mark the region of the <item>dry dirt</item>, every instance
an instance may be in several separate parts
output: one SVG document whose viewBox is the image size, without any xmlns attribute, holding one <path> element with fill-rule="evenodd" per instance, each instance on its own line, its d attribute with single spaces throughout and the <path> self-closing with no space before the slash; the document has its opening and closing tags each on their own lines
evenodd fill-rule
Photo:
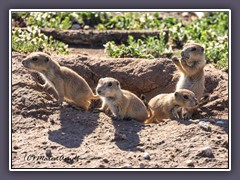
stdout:
<svg viewBox="0 0 240 180">
<path fill-rule="evenodd" d="M 229 131 L 228 114 L 228 75 L 210 65 L 206 66 L 207 82 L 206 81 L 207 91 L 211 93 L 211 101 L 199 111 L 194 120 L 184 121 L 167 121 L 163 124 L 156 123 L 145 125 L 134 120 L 128 121 L 118 121 L 103 113 L 97 113 L 93 110 L 100 102 L 93 103 L 91 112 L 85 112 L 75 109 L 66 103 L 61 109 L 57 106 L 56 101 L 37 86 L 29 72 L 22 67 L 21 62 L 25 54 L 12 53 L 12 168 L 228 168 L 228 135 Z M 129 89 L 138 95 L 144 92 L 150 98 L 159 93 L 173 91 L 177 79 L 176 70 L 170 60 L 150 60 L 114 59 L 106 60 L 102 53 L 86 52 L 82 54 L 74 53 L 70 56 L 54 56 L 60 63 L 73 69 L 85 78 L 94 90 L 99 77 L 110 76 L 118 78 L 125 89 Z M 145 79 L 139 90 L 136 84 L 142 82 L 141 79 Z M 209 147 L 212 152 L 207 153 L 202 148 Z"/>
</svg>

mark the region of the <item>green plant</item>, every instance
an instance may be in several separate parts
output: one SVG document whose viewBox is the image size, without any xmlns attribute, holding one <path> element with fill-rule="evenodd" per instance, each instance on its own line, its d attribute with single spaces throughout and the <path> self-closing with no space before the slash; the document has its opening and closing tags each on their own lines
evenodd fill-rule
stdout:
<svg viewBox="0 0 240 180">
<path fill-rule="evenodd" d="M 169 29 L 169 36 L 167 44 L 159 43 L 162 41 L 155 38 L 148 38 L 141 40 L 131 40 L 132 42 L 128 46 L 124 45 L 116 46 L 116 44 L 112 42 L 106 43 L 106 51 L 109 56 L 114 57 L 146 57 L 151 58 L 156 57 L 160 57 L 159 52 L 163 53 L 168 53 L 169 47 L 173 47 L 179 49 L 181 49 L 184 44 L 188 42 L 195 42 L 204 45 L 206 50 L 206 58 L 208 63 L 211 62 L 215 63 L 217 67 L 222 68 L 228 66 L 228 13 L 224 12 L 211 12 L 206 14 L 205 18 L 197 19 L 187 24 L 183 23 L 181 20 L 171 17 L 163 19 L 159 18 L 159 13 L 151 14 L 147 13 L 142 15 L 137 13 L 134 16 L 132 13 L 128 14 L 126 13 L 122 15 L 122 17 L 117 16 L 110 21 L 105 27 L 107 28 L 126 29 Z"/>
<path fill-rule="evenodd" d="M 71 27 L 72 23 L 71 18 L 75 17 L 71 14 L 67 12 L 31 12 L 27 20 L 27 24 L 31 26 L 31 25 L 41 27 L 46 27 L 60 29 L 68 29 Z"/>
<path fill-rule="evenodd" d="M 31 26 L 33 27 L 27 27 L 29 28 L 23 30 L 21 29 L 13 29 L 12 34 L 12 49 L 15 51 L 20 52 L 24 52 L 24 53 L 28 52 L 41 51 L 49 52 L 56 51 L 57 53 L 64 54 L 68 54 L 68 45 L 67 45 L 62 42 L 55 40 L 50 36 L 51 37 L 48 37 L 40 32 L 40 31 L 37 27 Z"/>
<path fill-rule="evenodd" d="M 159 52 L 163 53 L 167 53 L 167 50 L 172 48 L 177 49 L 181 49 L 184 44 L 188 42 L 196 42 L 205 46 L 207 63 L 213 62 L 220 68 L 228 66 L 228 12 L 211 12 L 205 13 L 205 17 L 192 21 L 188 23 L 184 22 L 180 19 L 172 17 L 168 17 L 162 18 L 161 12 L 150 13 L 148 12 L 30 12 L 14 12 L 13 17 L 17 18 L 22 17 L 27 23 L 27 25 L 32 25 L 40 27 L 49 27 L 59 29 L 69 29 L 73 22 L 79 22 L 82 28 L 87 25 L 91 28 L 99 30 L 113 29 L 126 30 L 140 30 L 144 29 L 151 30 L 160 30 L 165 29 L 169 30 L 168 42 L 163 45 L 160 39 L 154 38 L 146 38 L 142 40 L 132 40 L 131 44 L 117 46 L 114 42 L 108 42 L 106 45 L 106 51 L 110 57 L 146 57 L 150 58 L 155 57 L 160 57 Z"/>
<path fill-rule="evenodd" d="M 159 37 L 150 37 L 136 40 L 131 36 L 128 37 L 128 45 L 122 44 L 118 47 L 113 41 L 106 43 L 105 48 L 105 52 L 106 52 L 108 56 L 117 58 L 130 57 L 141 58 L 145 58 L 170 57 L 173 53 L 171 47 L 167 46 L 166 47 L 164 36 L 165 38 L 165 32 L 164 32 L 159 35 Z"/>
</svg>

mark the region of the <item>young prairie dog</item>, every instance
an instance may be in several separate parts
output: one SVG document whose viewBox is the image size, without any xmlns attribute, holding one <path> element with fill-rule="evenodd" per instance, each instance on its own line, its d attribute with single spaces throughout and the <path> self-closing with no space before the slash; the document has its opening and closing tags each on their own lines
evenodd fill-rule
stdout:
<svg viewBox="0 0 240 180">
<path fill-rule="evenodd" d="M 34 52 L 27 56 L 22 62 L 23 66 L 28 69 L 34 71 L 39 72 L 42 77 L 43 77 L 45 81 L 45 85 L 37 84 L 44 88 L 52 87 L 58 96 L 58 102 L 61 107 L 64 99 L 71 103 L 72 103 L 78 107 L 85 109 L 83 110 L 88 110 L 92 99 L 99 99 L 99 97 L 93 94 L 91 89 L 85 79 L 72 70 L 66 67 L 61 66 L 55 61 L 47 54 L 42 52 Z"/>
<path fill-rule="evenodd" d="M 188 43 L 186 44 L 185 44 L 181 53 L 181 57 L 180 61 L 177 57 L 173 57 L 172 60 L 175 65 L 180 72 L 180 78 L 176 86 L 176 90 L 182 89 L 186 89 L 191 90 L 195 94 L 198 101 L 202 101 L 202 97 L 206 102 L 208 98 L 204 97 L 205 84 L 204 67 L 206 63 L 204 52 L 204 48 L 200 45 L 196 43 Z M 198 108 L 185 108 L 187 112 L 186 117 L 186 118 L 190 118 L 192 115 L 197 109 Z"/>
<path fill-rule="evenodd" d="M 134 94 L 126 90 L 121 89 L 119 81 L 113 78 L 107 77 L 105 78 L 101 78 L 98 83 L 96 90 L 97 93 L 100 97 L 102 101 L 102 106 L 99 110 L 105 110 L 109 108 L 114 116 L 119 118 L 121 119 L 128 118 L 132 118 L 138 121 L 143 122 L 147 119 L 148 115 L 148 113 L 146 107 L 142 101 Z"/>
<path fill-rule="evenodd" d="M 165 119 L 173 119 L 171 120 L 178 119 L 182 119 L 182 108 L 190 108 L 195 107 L 198 105 L 198 101 L 195 96 L 195 95 L 192 91 L 185 89 L 180 89 L 173 93 L 165 94 L 161 94 L 154 97 L 150 100 L 148 104 L 152 114 L 150 118 L 145 121 L 145 123 L 151 123 L 155 118 L 158 122 L 162 122 L 164 118 Z"/>
</svg>

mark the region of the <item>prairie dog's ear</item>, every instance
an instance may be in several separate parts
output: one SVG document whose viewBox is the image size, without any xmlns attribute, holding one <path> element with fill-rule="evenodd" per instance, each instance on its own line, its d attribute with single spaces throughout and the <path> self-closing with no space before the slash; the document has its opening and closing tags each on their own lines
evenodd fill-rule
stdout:
<svg viewBox="0 0 240 180">
<path fill-rule="evenodd" d="M 117 79 L 116 82 L 117 86 L 120 86 L 120 83 Z"/>
</svg>

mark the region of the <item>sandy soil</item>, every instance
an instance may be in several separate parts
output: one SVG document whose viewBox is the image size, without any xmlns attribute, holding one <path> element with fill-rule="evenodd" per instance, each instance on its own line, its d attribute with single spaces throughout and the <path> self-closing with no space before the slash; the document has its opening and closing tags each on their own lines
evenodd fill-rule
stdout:
<svg viewBox="0 0 240 180">
<path fill-rule="evenodd" d="M 22 67 L 21 62 L 23 55 L 13 53 L 12 64 L 12 168 L 228 168 L 228 135 L 229 131 L 228 116 L 228 109 L 219 109 L 215 106 L 210 106 L 214 112 L 214 116 L 186 121 L 167 121 L 163 124 L 151 124 L 145 125 L 134 120 L 128 121 L 121 121 L 113 120 L 110 116 L 103 113 L 96 113 L 93 109 L 89 112 L 85 112 L 75 109 L 66 103 L 60 110 L 55 100 L 36 85 L 29 73 Z M 214 93 L 221 93 L 221 89 L 217 89 Z M 85 54 L 92 55 L 88 50 Z"/>
</svg>

